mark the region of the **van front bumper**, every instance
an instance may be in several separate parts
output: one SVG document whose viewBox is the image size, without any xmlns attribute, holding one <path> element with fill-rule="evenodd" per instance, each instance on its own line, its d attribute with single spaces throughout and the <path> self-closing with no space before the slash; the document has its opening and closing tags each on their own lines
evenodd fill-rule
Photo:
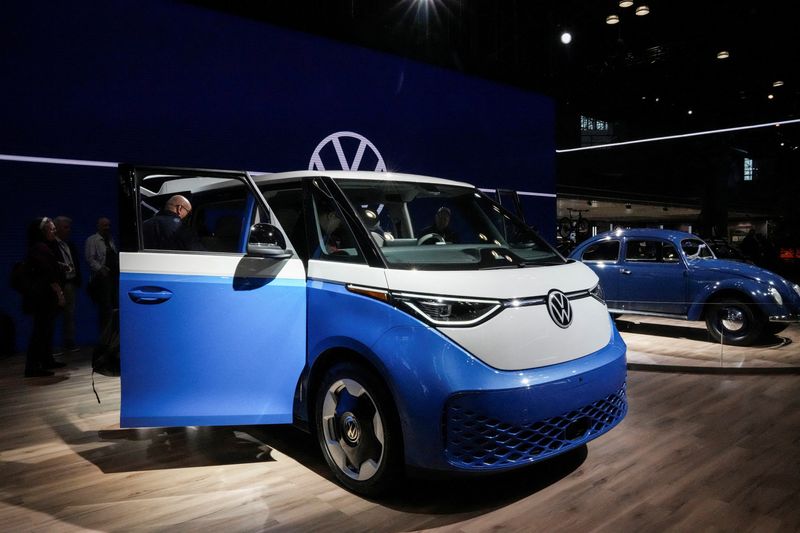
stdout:
<svg viewBox="0 0 800 533">
<path fill-rule="evenodd" d="M 402 425 L 406 464 L 414 470 L 435 471 L 488 472 L 518 468 L 569 451 L 607 432 L 619 423 L 627 413 L 625 344 L 613 326 L 610 342 L 600 350 L 567 362 L 519 371 L 503 371 L 489 367 L 433 329 L 404 328 L 384 337 L 374 348 L 379 354 L 384 348 L 395 353 L 387 366 Z"/>
</svg>

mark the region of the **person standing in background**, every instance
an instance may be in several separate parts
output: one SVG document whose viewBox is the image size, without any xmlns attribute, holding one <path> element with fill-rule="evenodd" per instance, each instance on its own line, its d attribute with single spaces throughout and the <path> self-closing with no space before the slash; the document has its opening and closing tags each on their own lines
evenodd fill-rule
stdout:
<svg viewBox="0 0 800 533">
<path fill-rule="evenodd" d="M 111 319 L 113 309 L 118 308 L 119 266 L 118 252 L 111 233 L 111 221 L 105 217 L 100 217 L 97 223 L 97 232 L 88 238 L 85 245 L 85 256 L 91 270 L 89 285 L 89 292 L 98 309 L 99 326 L 101 336 Z"/>
<path fill-rule="evenodd" d="M 63 351 L 77 351 L 76 339 L 75 316 L 77 292 L 82 283 L 80 271 L 80 262 L 76 247 L 71 239 L 72 219 L 66 216 L 59 216 L 54 219 L 55 229 L 54 252 L 61 268 L 61 284 L 63 288 L 65 302 L 62 313 L 63 318 L 62 347 Z"/>
<path fill-rule="evenodd" d="M 25 265 L 31 285 L 23 300 L 23 311 L 33 315 L 33 326 L 26 356 L 25 377 L 44 377 L 53 375 L 50 369 L 64 367 L 66 364 L 53 360 L 52 349 L 55 320 L 58 309 L 64 305 L 64 294 L 59 282 L 59 268 L 56 255 L 53 251 L 53 243 L 55 239 L 55 226 L 50 218 L 36 218 L 28 227 L 28 250 L 25 261 Z"/>
</svg>

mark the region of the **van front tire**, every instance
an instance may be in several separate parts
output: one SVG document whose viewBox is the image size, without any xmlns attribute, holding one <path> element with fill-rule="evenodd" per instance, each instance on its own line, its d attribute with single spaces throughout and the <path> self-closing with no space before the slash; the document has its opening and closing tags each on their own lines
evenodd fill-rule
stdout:
<svg viewBox="0 0 800 533">
<path fill-rule="evenodd" d="M 316 393 L 315 410 L 316 435 L 324 457 L 339 482 L 352 492 L 367 496 L 377 496 L 390 488 L 402 470 L 402 441 L 399 428 L 388 394 L 378 379 L 370 372 L 352 363 L 339 363 L 328 369 Z"/>
</svg>

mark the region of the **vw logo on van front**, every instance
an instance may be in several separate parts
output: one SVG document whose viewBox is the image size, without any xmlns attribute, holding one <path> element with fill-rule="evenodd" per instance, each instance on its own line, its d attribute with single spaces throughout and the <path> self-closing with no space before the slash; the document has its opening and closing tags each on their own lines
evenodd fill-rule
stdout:
<svg viewBox="0 0 800 533">
<path fill-rule="evenodd" d="M 572 321 L 572 312 L 571 305 L 567 296 L 559 290 L 553 290 L 548 293 L 547 300 L 547 307 L 549 315 L 556 325 L 563 329 L 569 327 Z"/>
<path fill-rule="evenodd" d="M 377 172 L 386 172 L 386 165 L 380 153 L 374 144 L 365 137 L 355 132 L 341 131 L 326 136 L 318 145 L 313 152 L 309 164 L 309 170 L 336 170 L 355 171 L 360 170 L 362 165 L 369 165 L 366 170 L 373 170 Z M 374 168 L 368 167 L 374 164 Z"/>
</svg>

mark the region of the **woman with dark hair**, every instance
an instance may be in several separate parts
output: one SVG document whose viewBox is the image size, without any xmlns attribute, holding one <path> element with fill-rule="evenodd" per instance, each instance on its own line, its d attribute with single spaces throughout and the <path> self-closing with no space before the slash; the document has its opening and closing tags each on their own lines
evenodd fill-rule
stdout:
<svg viewBox="0 0 800 533">
<path fill-rule="evenodd" d="M 59 272 L 58 261 L 50 245 L 55 239 L 55 226 L 51 218 L 36 218 L 28 227 L 28 250 L 25 262 L 32 288 L 25 296 L 24 307 L 27 312 L 33 315 L 33 327 L 26 357 L 25 377 L 53 376 L 49 369 L 63 367 L 64 363 L 56 362 L 52 355 L 52 348 L 56 316 L 59 306 L 64 306 L 64 295 L 59 282 Z"/>
</svg>

